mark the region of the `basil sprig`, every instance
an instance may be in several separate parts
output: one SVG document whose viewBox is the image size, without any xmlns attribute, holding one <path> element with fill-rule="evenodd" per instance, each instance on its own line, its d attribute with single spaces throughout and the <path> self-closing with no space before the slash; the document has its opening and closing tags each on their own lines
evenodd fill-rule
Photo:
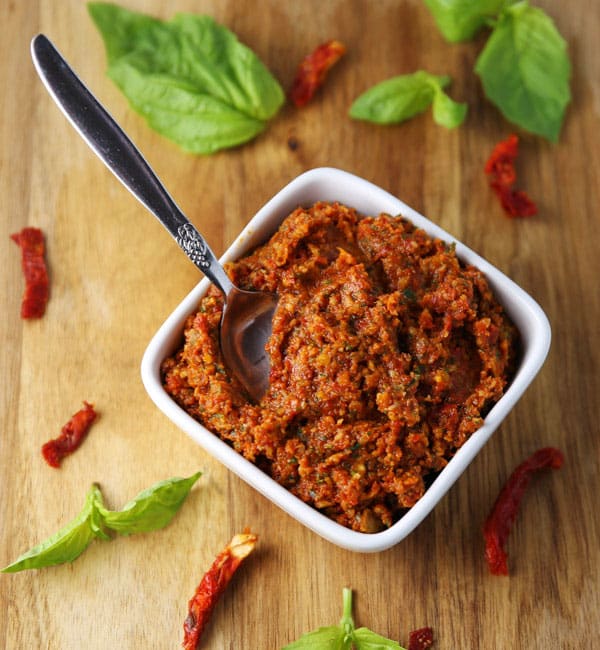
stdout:
<svg viewBox="0 0 600 650">
<path fill-rule="evenodd" d="M 249 141 L 261 132 L 283 104 L 285 97 L 280 85 L 252 50 L 239 42 L 236 35 L 207 15 L 177 14 L 169 21 L 164 21 L 108 3 L 88 3 L 89 12 L 104 40 L 108 62 L 108 74 L 126 96 L 134 109 L 144 117 L 152 128 L 192 153 L 208 154 Z"/>
<path fill-rule="evenodd" d="M 453 101 L 443 90 L 451 81 L 450 77 L 434 75 L 422 70 L 413 73 L 390 78 L 373 86 L 355 100 L 349 111 L 351 117 L 380 124 L 388 124 L 399 123 L 425 111 L 432 105 L 434 122 L 448 128 L 453 128 L 461 124 L 465 117 L 467 109 L 467 105 Z"/>
<path fill-rule="evenodd" d="M 56 533 L 20 556 L 17 560 L 3 569 L 3 573 L 12 573 L 27 569 L 37 569 L 73 561 L 82 554 L 94 539 L 111 540 L 111 531 L 123 535 L 156 530 L 165 527 L 173 518 L 201 474 L 199 472 L 187 478 L 173 478 L 160 482 L 141 492 L 120 511 L 112 511 L 105 508 L 101 492 L 97 485 L 93 484 L 87 494 L 84 507 L 77 517 Z"/>
<path fill-rule="evenodd" d="M 343 588 L 343 614 L 339 625 L 323 627 L 305 634 L 296 641 L 286 646 L 282 650 L 352 650 L 352 648 L 359 650 L 404 650 L 398 643 L 373 632 L 366 627 L 356 628 L 352 616 L 352 591 L 347 588 Z"/>
<path fill-rule="evenodd" d="M 425 0 L 445 38 L 452 42 L 470 39 L 483 27 L 490 26 L 492 31 L 476 62 L 475 71 L 481 79 L 485 94 L 509 121 L 532 133 L 542 136 L 554 142 L 558 141 L 566 109 L 571 99 L 570 86 L 571 67 L 566 44 L 552 20 L 542 9 L 532 6 L 525 0 Z"/>
</svg>

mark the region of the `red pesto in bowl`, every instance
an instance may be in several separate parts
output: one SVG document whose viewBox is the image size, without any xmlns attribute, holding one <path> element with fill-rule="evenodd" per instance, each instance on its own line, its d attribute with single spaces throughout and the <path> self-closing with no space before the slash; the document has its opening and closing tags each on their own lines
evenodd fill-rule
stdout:
<svg viewBox="0 0 600 650">
<path fill-rule="evenodd" d="M 218 334 L 223 302 L 221 294 L 212 287 L 185 323 L 183 346 L 161 364 L 164 389 L 187 412 L 291 492 L 338 523 L 360 532 L 376 532 L 389 527 L 424 494 L 429 480 L 444 467 L 459 447 L 480 427 L 487 412 L 499 400 L 512 375 L 517 356 L 518 335 L 478 269 L 459 262 L 453 246 L 432 237 L 399 216 L 360 216 L 355 210 L 336 203 L 318 203 L 308 209 L 299 208 L 289 215 L 269 241 L 248 256 L 226 267 L 232 279 L 240 288 L 273 291 L 280 297 L 267 350 L 271 359 L 270 388 L 258 405 L 251 402 L 239 383 L 229 375 L 220 352 Z"/>
</svg>

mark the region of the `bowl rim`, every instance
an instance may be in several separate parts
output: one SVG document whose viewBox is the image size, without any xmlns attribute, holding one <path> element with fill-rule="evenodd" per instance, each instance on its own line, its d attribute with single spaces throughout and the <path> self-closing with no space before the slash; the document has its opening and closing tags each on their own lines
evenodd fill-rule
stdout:
<svg viewBox="0 0 600 650">
<path fill-rule="evenodd" d="M 397 544 L 414 530 L 433 509 L 464 471 L 523 394 L 541 368 L 547 356 L 551 340 L 550 324 L 544 312 L 534 299 L 501 271 L 450 234 L 385 190 L 358 176 L 333 167 L 318 167 L 302 173 L 286 185 L 265 204 L 248 223 L 220 259 L 224 262 L 235 260 L 255 246 L 268 238 L 286 216 L 298 205 L 308 206 L 317 200 L 332 201 L 337 200 L 365 214 L 360 205 L 380 205 L 387 209 L 370 210 L 371 214 L 387 213 L 404 216 L 433 236 L 455 244 L 457 256 L 462 260 L 479 268 L 485 275 L 498 299 L 519 330 L 522 338 L 521 361 L 513 379 L 504 394 L 488 413 L 481 427 L 473 433 L 433 481 L 419 501 L 388 529 L 377 533 L 361 533 L 342 526 L 302 501 L 194 419 L 167 394 L 162 385 L 160 373 L 161 363 L 181 340 L 184 320 L 193 312 L 211 284 L 205 277 L 189 292 L 158 329 L 145 350 L 141 364 L 142 382 L 151 400 L 174 423 L 210 454 L 271 501 L 307 527 L 334 544 L 345 549 L 365 553 L 385 550 Z M 323 195 L 323 199 L 300 200 L 304 196 L 317 197 Z"/>
</svg>

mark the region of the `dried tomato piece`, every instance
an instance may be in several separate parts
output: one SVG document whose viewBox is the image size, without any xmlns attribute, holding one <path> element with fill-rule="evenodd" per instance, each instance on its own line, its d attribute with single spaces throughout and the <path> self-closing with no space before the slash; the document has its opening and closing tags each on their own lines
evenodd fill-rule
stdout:
<svg viewBox="0 0 600 650">
<path fill-rule="evenodd" d="M 501 205 L 506 213 L 511 217 L 523 217 L 532 216 L 537 213 L 537 206 L 528 196 L 524 191 L 511 189 L 492 181 L 491 186 L 499 197 Z"/>
<path fill-rule="evenodd" d="M 515 134 L 511 134 L 506 140 L 500 142 L 496 145 L 485 166 L 484 170 L 487 175 L 493 175 L 498 183 L 505 186 L 512 186 L 516 181 L 516 172 L 514 166 L 518 153 L 518 138 Z"/>
<path fill-rule="evenodd" d="M 526 217 L 536 215 L 537 207 L 524 191 L 514 189 L 517 177 L 514 165 L 518 154 L 518 137 L 512 133 L 507 139 L 498 143 L 495 147 L 485 165 L 484 171 L 490 178 L 490 185 L 497 195 L 504 210 L 509 217 Z"/>
<path fill-rule="evenodd" d="M 515 469 L 502 489 L 484 525 L 485 555 L 491 573 L 495 575 L 508 575 L 507 556 L 504 546 L 517 515 L 521 500 L 532 477 L 537 472 L 546 468 L 559 469 L 565 460 L 561 450 L 549 447 L 540 449 L 524 461 Z"/>
<path fill-rule="evenodd" d="M 42 453 L 47 463 L 52 467 L 59 468 L 63 458 L 72 453 L 81 445 L 91 426 L 97 415 L 93 405 L 84 401 L 84 407 L 74 414 L 68 422 L 63 426 L 60 436 L 45 443 L 42 447 Z"/>
<path fill-rule="evenodd" d="M 412 631 L 409 636 L 408 650 L 426 650 L 433 646 L 433 630 L 429 627 L 425 627 Z"/>
<path fill-rule="evenodd" d="M 184 650 L 198 650 L 200 638 L 211 616 L 217 602 L 242 562 L 253 550 L 257 541 L 257 536 L 245 530 L 242 534 L 236 534 L 223 550 L 217 556 L 210 568 L 203 577 L 188 605 L 189 612 L 184 624 L 184 637 L 183 646 Z"/>
<path fill-rule="evenodd" d="M 331 40 L 320 45 L 310 54 L 303 59 L 298 68 L 295 79 L 289 92 L 290 100 L 298 107 L 304 106 L 311 100 L 315 93 L 323 84 L 329 70 L 346 52 L 346 47 L 340 42 L 336 40 Z"/>
<path fill-rule="evenodd" d="M 49 297 L 49 278 L 44 257 L 45 253 L 45 245 L 44 236 L 40 228 L 26 227 L 19 232 L 11 235 L 11 239 L 20 246 L 22 253 L 22 269 L 26 283 L 21 306 L 21 317 L 26 319 L 43 317 Z"/>
</svg>

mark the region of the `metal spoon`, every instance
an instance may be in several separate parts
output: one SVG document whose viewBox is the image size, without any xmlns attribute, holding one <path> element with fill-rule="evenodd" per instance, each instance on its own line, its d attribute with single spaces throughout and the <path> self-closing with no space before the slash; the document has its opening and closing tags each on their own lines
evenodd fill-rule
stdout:
<svg viewBox="0 0 600 650">
<path fill-rule="evenodd" d="M 229 369 L 239 380 L 253 399 L 259 401 L 268 388 L 270 361 L 264 346 L 271 333 L 273 316 L 277 303 L 277 297 L 269 293 L 242 291 L 234 285 L 204 239 L 175 203 L 134 144 L 75 74 L 47 37 L 41 34 L 32 39 L 31 52 L 35 67 L 50 94 L 75 128 L 92 149 L 125 186 L 166 228 L 189 258 L 226 296 L 220 330 L 220 342 L 224 359 Z"/>
</svg>

